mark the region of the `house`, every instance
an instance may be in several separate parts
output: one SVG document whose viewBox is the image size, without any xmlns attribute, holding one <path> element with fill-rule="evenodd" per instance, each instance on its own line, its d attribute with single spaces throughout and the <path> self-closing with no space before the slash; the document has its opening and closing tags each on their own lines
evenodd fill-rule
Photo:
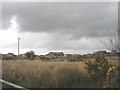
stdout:
<svg viewBox="0 0 120 90">
<path fill-rule="evenodd" d="M 59 58 L 63 58 L 64 57 L 64 53 L 62 52 L 50 52 L 44 56 L 47 58 L 54 59 Z"/>
<path fill-rule="evenodd" d="M 98 52 L 94 52 L 93 55 L 104 55 L 109 53 L 105 51 L 96 51 Z"/>
</svg>

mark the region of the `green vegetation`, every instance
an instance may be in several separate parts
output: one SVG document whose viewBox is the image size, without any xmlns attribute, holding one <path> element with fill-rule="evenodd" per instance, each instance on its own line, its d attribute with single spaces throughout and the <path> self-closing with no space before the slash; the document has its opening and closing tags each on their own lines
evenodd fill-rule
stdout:
<svg viewBox="0 0 120 90">
<path fill-rule="evenodd" d="M 101 87 L 106 88 L 110 88 L 117 87 L 118 81 L 118 76 L 117 71 L 118 73 L 117 66 L 113 65 L 110 63 L 108 61 L 104 56 L 96 56 L 95 60 L 94 62 L 90 61 L 86 62 L 85 64 L 86 64 L 85 68 L 87 69 L 88 73 L 88 77 L 90 82 L 93 82 L 94 85 L 99 88 Z"/>
</svg>

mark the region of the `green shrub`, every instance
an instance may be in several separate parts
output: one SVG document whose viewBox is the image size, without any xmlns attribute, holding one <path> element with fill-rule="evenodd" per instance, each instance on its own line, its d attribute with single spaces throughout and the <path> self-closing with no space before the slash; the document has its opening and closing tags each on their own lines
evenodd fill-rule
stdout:
<svg viewBox="0 0 120 90">
<path fill-rule="evenodd" d="M 111 84 L 113 84 L 117 82 L 115 81 L 116 79 L 114 81 L 112 80 L 116 77 L 112 75 L 115 74 L 116 75 L 118 75 L 114 73 L 118 71 L 116 70 L 117 71 L 113 70 L 117 67 L 111 65 L 108 61 L 104 56 L 98 55 L 100 56 L 96 56 L 95 59 L 95 61 L 89 61 L 85 63 L 85 68 L 87 69 L 88 73 L 88 77 L 90 82 L 92 82 L 92 84 L 98 88 L 103 88 L 101 87 L 105 88 L 116 87 Z"/>
</svg>

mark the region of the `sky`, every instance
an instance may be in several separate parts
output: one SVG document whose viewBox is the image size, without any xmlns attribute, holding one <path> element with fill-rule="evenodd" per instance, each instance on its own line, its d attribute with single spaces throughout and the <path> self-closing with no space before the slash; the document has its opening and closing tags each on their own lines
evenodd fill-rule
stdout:
<svg viewBox="0 0 120 90">
<path fill-rule="evenodd" d="M 57 51 L 57 52 L 61 51 L 65 53 L 83 54 L 87 53 L 91 53 L 100 50 L 106 50 L 106 49 L 105 45 L 101 42 L 108 42 L 110 38 L 115 37 L 117 36 L 118 24 L 118 3 L 116 2 L 3 2 L 2 5 L 2 15 L 0 21 L 2 21 L 2 26 L 0 26 L 0 53 L 6 53 L 11 52 L 17 54 L 17 38 L 20 37 L 20 53 L 24 53 L 27 51 L 33 50 L 37 54 L 45 54 L 51 51 Z"/>
</svg>

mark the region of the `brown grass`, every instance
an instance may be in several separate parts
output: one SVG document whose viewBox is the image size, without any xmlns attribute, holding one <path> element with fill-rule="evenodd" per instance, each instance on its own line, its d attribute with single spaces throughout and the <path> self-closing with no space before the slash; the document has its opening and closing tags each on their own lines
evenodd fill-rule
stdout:
<svg viewBox="0 0 120 90">
<path fill-rule="evenodd" d="M 2 63 L 2 78 L 6 80 L 14 83 L 20 85 L 30 88 L 92 88 L 96 88 L 96 87 L 93 82 L 91 82 L 89 81 L 87 76 L 88 74 L 85 68 L 84 69 L 85 62 L 90 60 L 94 61 L 94 59 L 92 58 L 90 59 L 86 59 L 82 61 L 78 62 L 70 62 L 66 60 L 64 61 L 47 61 L 33 60 L 35 61 L 27 60 L 4 60 Z M 113 64 L 117 65 L 118 59 L 116 57 L 110 58 L 112 57 L 108 57 L 109 62 Z"/>
<path fill-rule="evenodd" d="M 65 61 L 61 62 L 45 62 L 34 60 L 36 61 L 23 61 L 17 60 L 19 61 L 10 60 L 8 61 L 3 61 L 2 63 L 3 67 L 2 68 L 3 72 L 2 74 L 4 79 L 8 81 L 13 82 L 13 83 L 28 87 L 29 88 L 53 88 L 51 87 L 58 88 L 64 88 L 69 87 L 73 88 L 85 87 L 84 82 L 88 81 L 87 80 L 86 71 L 84 68 L 84 63 L 82 62 L 69 62 Z"/>
</svg>

